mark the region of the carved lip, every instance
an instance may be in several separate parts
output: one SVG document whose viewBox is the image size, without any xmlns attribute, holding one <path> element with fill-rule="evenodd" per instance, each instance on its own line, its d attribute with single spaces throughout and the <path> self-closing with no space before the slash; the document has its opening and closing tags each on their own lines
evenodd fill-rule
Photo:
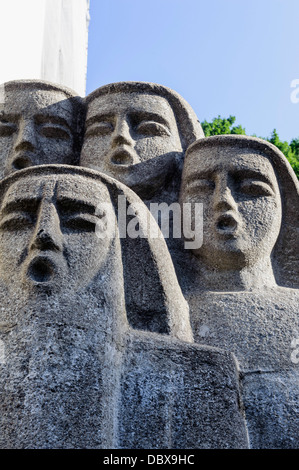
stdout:
<svg viewBox="0 0 299 470">
<path fill-rule="evenodd" d="M 128 167 L 136 163 L 136 154 L 129 148 L 125 145 L 122 145 L 110 153 L 109 159 L 111 164 L 123 167 Z"/>
<path fill-rule="evenodd" d="M 227 213 L 221 214 L 216 220 L 216 230 L 219 235 L 228 236 L 228 237 L 235 236 L 237 233 L 239 227 L 239 223 L 235 216 L 232 213 L 228 212 Z"/>
</svg>

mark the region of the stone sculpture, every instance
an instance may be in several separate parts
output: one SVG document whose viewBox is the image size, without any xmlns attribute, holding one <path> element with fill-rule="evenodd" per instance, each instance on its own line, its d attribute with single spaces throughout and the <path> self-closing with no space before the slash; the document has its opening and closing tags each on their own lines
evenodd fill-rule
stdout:
<svg viewBox="0 0 299 470">
<path fill-rule="evenodd" d="M 2 177 L 14 171 L 34 165 L 58 163 L 67 164 L 78 164 L 82 127 L 82 121 L 84 117 L 82 99 L 73 91 L 61 86 L 44 81 L 32 80 L 18 80 L 5 83 L 1 86 L 2 90 L 1 96 L 3 101 L 0 111 L 0 159 L 1 163 L 0 176 Z"/>
<path fill-rule="evenodd" d="M 125 212 L 127 204 L 131 206 L 138 205 L 139 213 L 134 217 L 144 232 L 143 240 L 130 239 L 125 232 L 120 240 L 121 246 L 121 257 L 124 261 L 126 271 L 124 283 L 130 282 L 134 271 L 137 278 L 143 276 L 134 293 L 134 303 L 131 308 L 141 317 L 147 313 L 147 317 L 135 320 L 139 328 L 164 333 L 173 332 L 176 337 L 189 341 L 193 338 L 189 324 L 188 307 L 181 293 L 166 245 L 163 237 L 152 239 L 147 235 L 147 218 L 150 214 L 137 196 L 123 185 L 103 174 L 79 167 L 60 165 L 42 165 L 22 171 L 2 180 L 2 188 L 9 186 L 3 202 L 2 223 L 2 254 L 1 259 L 3 278 L 8 288 L 16 289 L 24 290 L 27 284 L 40 289 L 53 290 L 59 293 L 62 288 L 65 293 L 75 293 L 88 285 L 99 271 L 101 259 L 106 259 L 112 237 L 109 231 L 114 230 L 114 210 L 108 211 L 110 205 L 115 208 L 116 213 L 122 209 L 118 204 L 118 197 L 125 198 Z M 101 217 L 104 228 L 109 223 L 102 239 L 95 231 L 97 224 L 101 230 Z M 17 248 L 13 253 L 9 248 L 12 244 Z M 146 275 L 145 262 L 150 269 Z M 96 208 L 100 215 L 93 215 Z M 175 313 L 175 317 L 170 317 L 170 313 Z M 128 299 L 127 305 L 132 305 Z M 154 307 L 155 301 L 157 314 Z"/>
<path fill-rule="evenodd" d="M 186 153 L 180 198 L 182 203 L 203 203 L 203 245 L 188 256 L 184 267 L 185 277 L 181 279 L 182 288 L 190 306 L 191 321 L 196 342 L 221 347 L 234 353 L 238 359 L 243 376 L 243 392 L 252 447 L 298 447 L 298 419 L 296 410 L 298 395 L 298 368 L 291 360 L 291 345 L 293 340 L 299 337 L 298 312 L 298 290 L 295 283 L 289 288 L 298 270 L 298 213 L 299 195 L 298 182 L 284 155 L 273 145 L 260 139 L 243 136 L 210 136 L 191 145 Z"/>
<path fill-rule="evenodd" d="M 142 82 L 121 82 L 107 85 L 99 88 L 86 97 L 86 104 L 87 110 L 84 141 L 80 161 L 80 165 L 92 168 L 108 174 L 130 187 L 144 200 L 173 200 L 177 200 L 183 154 L 187 147 L 195 140 L 204 136 L 201 126 L 194 112 L 190 106 L 179 94 L 168 88 L 157 84 Z"/>
<path fill-rule="evenodd" d="M 142 82 L 120 82 L 100 87 L 84 99 L 64 87 L 43 81 L 23 80 L 5 83 L 0 89 L 0 274 L 0 448 L 272 448 L 298 448 L 298 395 L 299 375 L 294 346 L 299 345 L 298 304 L 299 270 L 298 256 L 299 228 L 299 188 L 297 179 L 286 159 L 276 147 L 260 139 L 244 136 L 218 136 L 205 138 L 200 124 L 191 106 L 179 95 L 165 86 Z M 203 204 L 203 243 L 188 250 L 192 237 L 198 241 L 197 211 L 192 212 L 190 229 L 177 239 L 171 227 L 166 241 L 149 209 L 152 202 L 171 204 L 180 201 L 183 226 L 185 205 Z"/>
<path fill-rule="evenodd" d="M 120 213 L 116 203 L 118 194 L 125 195 L 129 204 L 140 203 L 137 218 L 146 235 L 146 222 L 149 213 L 138 197 L 125 186 L 103 174 L 87 169 L 65 165 L 41 165 L 18 171 L 1 181 L 0 238 L 1 311 L 0 332 L 5 358 L 0 365 L 1 401 L 0 448 L 107 448 L 214 447 L 247 447 L 247 434 L 240 402 L 237 366 L 232 354 L 218 349 L 193 344 L 186 302 L 181 294 L 164 240 L 161 236 L 154 245 L 147 235 L 143 238 L 151 253 L 147 273 L 148 284 L 143 285 L 143 296 L 139 298 L 141 315 L 143 309 L 142 300 L 147 299 L 147 316 L 156 318 L 139 321 L 139 330 L 132 328 L 128 314 L 131 307 L 126 300 L 125 289 L 127 266 L 131 261 L 135 269 L 140 258 L 138 250 L 146 245 L 135 244 L 128 257 L 123 256 L 133 246 L 120 237 Z M 152 298 L 145 292 L 151 290 Z M 156 308 L 159 315 L 153 316 Z"/>
<path fill-rule="evenodd" d="M 0 448 L 77 448 L 81 442 L 82 447 L 103 446 L 109 441 L 108 419 L 114 412 L 114 399 L 116 390 L 114 370 L 119 356 L 120 339 L 118 335 L 127 328 L 125 312 L 122 270 L 119 264 L 120 246 L 116 239 L 97 239 L 94 229 L 100 216 L 94 215 L 96 203 L 109 200 L 109 194 L 105 185 L 94 183 L 92 177 L 84 177 L 84 171 L 71 167 L 49 167 L 45 165 L 32 167 L 15 173 L 1 182 L 1 302 L 3 306 L 1 318 L 1 339 L 4 346 L 5 358 L 1 366 L 1 411 Z M 100 286 L 94 286 L 96 277 L 103 278 Z"/>
</svg>

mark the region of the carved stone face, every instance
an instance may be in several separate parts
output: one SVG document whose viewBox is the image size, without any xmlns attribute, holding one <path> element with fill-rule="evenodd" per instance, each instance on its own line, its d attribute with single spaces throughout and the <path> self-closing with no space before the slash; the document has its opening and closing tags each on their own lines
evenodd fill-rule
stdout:
<svg viewBox="0 0 299 470">
<path fill-rule="evenodd" d="M 247 265 L 253 265 L 260 258 L 270 255 L 280 232 L 281 218 L 281 202 L 279 188 L 272 165 L 266 156 L 262 156 L 254 151 L 228 147 L 218 147 L 205 150 L 193 150 L 186 160 L 183 176 L 181 195 L 181 202 L 203 203 L 203 245 L 196 252 L 207 264 L 219 268 L 240 268 Z"/>
<path fill-rule="evenodd" d="M 7 191 L 1 205 L 0 218 L 0 255 L 1 277 L 7 282 L 19 288 L 29 287 L 54 291 L 67 290 L 74 292 L 87 286 L 97 273 L 105 260 L 110 246 L 110 237 L 99 239 L 95 232 L 95 227 L 101 216 L 95 215 L 96 207 L 101 203 L 111 201 L 106 187 L 90 180 L 77 175 L 45 176 L 27 176 L 12 184 Z"/>
<path fill-rule="evenodd" d="M 4 110 L 0 115 L 0 173 L 6 175 L 20 169 L 35 165 L 60 163 L 69 164 L 73 163 L 73 120 L 73 108 L 71 103 L 64 93 L 52 90 L 26 89 L 14 89 L 5 90 Z"/>
<path fill-rule="evenodd" d="M 98 97 L 88 105 L 85 134 L 81 156 L 81 165 L 99 170 L 130 186 L 134 184 L 129 177 L 134 174 L 134 165 L 162 156 L 164 157 L 165 165 L 157 165 L 153 173 L 166 173 L 170 158 L 182 153 L 182 149 L 180 137 L 174 114 L 166 99 L 157 95 L 143 94 L 137 93 L 115 93 Z"/>
</svg>

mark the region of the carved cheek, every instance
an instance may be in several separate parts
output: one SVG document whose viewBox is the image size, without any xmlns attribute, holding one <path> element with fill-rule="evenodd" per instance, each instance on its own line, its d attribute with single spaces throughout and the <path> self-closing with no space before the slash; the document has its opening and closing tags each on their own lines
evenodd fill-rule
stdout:
<svg viewBox="0 0 299 470">
<path fill-rule="evenodd" d="M 82 156 L 88 159 L 93 159 L 95 155 L 100 158 L 97 162 L 99 164 L 104 154 L 108 152 L 111 148 L 111 142 L 112 140 L 111 135 L 105 135 L 101 136 L 91 136 L 85 139 L 83 145 L 82 152 Z"/>
<path fill-rule="evenodd" d="M 242 237 L 244 237 L 251 243 L 257 246 L 259 244 L 265 242 L 270 245 L 275 243 L 280 229 L 280 213 L 276 198 L 264 197 L 263 197 L 248 201 L 245 203 L 240 203 L 238 207 L 242 223 Z"/>
<path fill-rule="evenodd" d="M 143 161 L 157 157 L 161 155 L 167 154 L 171 152 L 176 152 L 180 150 L 178 147 L 169 136 L 162 137 L 158 136 L 153 136 L 151 137 L 146 137 L 139 139 L 137 139 L 135 145 L 135 149 L 139 156 L 141 161 Z"/>
<path fill-rule="evenodd" d="M 30 239 L 30 233 L 18 232 L 4 232 L 0 231 L 0 254 L 1 274 L 10 273 L 17 273 L 22 262 L 25 258 L 28 251 L 28 246 Z"/>
<path fill-rule="evenodd" d="M 4 136 L 6 137 L 0 136 L 0 155 L 3 166 L 5 163 L 4 159 L 7 157 L 11 150 L 12 149 L 15 137 L 16 136 L 13 135 L 9 136 Z"/>
</svg>

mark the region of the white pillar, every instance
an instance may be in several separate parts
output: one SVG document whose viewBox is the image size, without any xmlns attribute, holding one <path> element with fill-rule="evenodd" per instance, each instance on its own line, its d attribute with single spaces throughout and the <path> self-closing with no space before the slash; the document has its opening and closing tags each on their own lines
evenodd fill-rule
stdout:
<svg viewBox="0 0 299 470">
<path fill-rule="evenodd" d="M 41 78 L 65 85 L 73 89 L 83 96 L 85 94 L 87 59 L 88 30 L 89 16 L 89 0 L 46 0 L 45 21 L 43 43 L 41 74 Z"/>
<path fill-rule="evenodd" d="M 88 35 L 89 13 L 89 0 L 0 0 L 0 39 L 1 43 L 0 70 L 0 83 L 16 79 L 42 79 L 57 83 L 71 88 L 83 96 L 85 95 L 86 82 Z"/>
</svg>

